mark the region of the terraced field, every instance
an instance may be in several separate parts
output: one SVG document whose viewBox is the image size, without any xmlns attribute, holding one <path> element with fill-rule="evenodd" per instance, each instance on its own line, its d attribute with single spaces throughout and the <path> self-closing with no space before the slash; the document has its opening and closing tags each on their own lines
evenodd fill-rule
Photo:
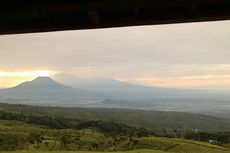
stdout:
<svg viewBox="0 0 230 153">
<path fill-rule="evenodd" d="M 167 151 L 154 150 L 150 149 L 144 149 L 128 151 L 118 151 L 114 152 L 108 151 L 103 152 L 85 151 L 56 151 L 58 153 L 229 153 L 230 151 L 226 150 L 220 150 L 212 148 L 200 147 L 196 147 L 192 145 L 191 146 L 187 145 L 181 145 L 176 147 L 171 150 Z M 13 151 L 15 152 L 0 152 L 3 153 L 55 153 L 55 151 Z"/>
</svg>

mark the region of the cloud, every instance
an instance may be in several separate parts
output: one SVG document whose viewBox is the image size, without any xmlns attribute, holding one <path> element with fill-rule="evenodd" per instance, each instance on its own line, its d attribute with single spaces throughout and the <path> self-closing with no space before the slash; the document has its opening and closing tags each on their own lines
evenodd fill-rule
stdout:
<svg viewBox="0 0 230 153">
<path fill-rule="evenodd" d="M 155 69 L 155 73 L 151 73 L 151 72 L 144 75 L 134 75 L 127 78 L 120 80 L 126 81 L 153 86 L 169 87 L 186 88 L 202 88 L 223 89 L 230 89 L 230 64 L 202 64 L 204 65 L 197 64 L 198 65 L 194 64 L 190 65 L 169 65 L 161 66 L 159 67 L 164 69 L 159 70 Z M 143 69 L 141 70 L 146 71 L 148 70 Z M 165 68 L 165 66 L 167 67 L 169 68 Z"/>
<path fill-rule="evenodd" d="M 229 74 L 230 56 L 230 27 L 230 21 L 221 21 L 217 22 L 209 22 L 182 24 L 159 25 L 119 28 L 115 28 L 91 30 L 68 31 L 58 32 L 11 35 L 4 35 L 0 36 L 0 71 L 25 71 L 48 70 L 83 76 L 98 76 L 111 77 L 126 80 L 131 80 L 137 78 L 146 78 L 152 77 L 159 78 L 158 82 L 170 82 L 163 79 L 165 78 L 180 79 L 185 80 L 184 76 L 205 76 L 212 75 L 220 76 Z M 170 86 L 182 84 L 182 82 L 177 81 L 171 82 Z M 202 83 L 197 81 L 195 84 Z"/>
</svg>

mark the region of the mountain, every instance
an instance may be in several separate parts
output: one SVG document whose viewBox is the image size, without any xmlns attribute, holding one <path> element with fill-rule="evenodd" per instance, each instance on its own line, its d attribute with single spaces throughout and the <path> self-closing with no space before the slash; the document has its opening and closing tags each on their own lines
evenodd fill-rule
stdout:
<svg viewBox="0 0 230 153">
<path fill-rule="evenodd" d="M 152 87 L 141 85 L 134 84 L 109 78 L 102 78 L 94 77 L 96 78 L 90 77 L 84 77 L 86 78 L 65 74 L 57 74 L 52 77 L 53 79 L 66 85 L 72 86 L 72 87 L 90 90 L 103 92 L 108 94 L 112 92 L 112 95 L 119 95 L 117 96 L 124 95 L 122 96 L 133 95 L 134 97 L 157 98 L 187 98 L 189 97 L 195 99 L 193 98 L 206 97 L 216 97 L 229 95 L 230 91 L 205 90 L 191 89 L 182 89 L 170 88 L 156 87 Z"/>
<path fill-rule="evenodd" d="M 54 76 L 54 80 L 48 77 L 39 77 L 31 81 L 25 82 L 13 88 L 3 89 L 0 90 L 0 102 L 43 105 L 62 106 L 66 106 L 70 107 L 73 106 L 96 107 L 112 107 L 127 108 L 142 109 L 168 111 L 181 111 L 186 112 L 201 113 L 210 115 L 214 114 L 218 116 L 229 116 L 225 112 L 230 112 L 230 105 L 229 101 L 230 97 L 230 93 L 223 91 L 201 90 L 181 89 L 150 87 L 128 83 L 108 78 L 82 78 L 63 74 Z"/>
<path fill-rule="evenodd" d="M 128 108 L 153 110 L 172 111 L 195 112 L 202 113 L 210 115 L 210 113 L 220 116 L 226 116 L 225 113 L 230 111 L 230 105 L 229 101 L 230 97 L 230 91 L 205 90 L 185 89 L 165 88 L 155 87 L 151 87 L 140 85 L 133 84 L 108 78 L 83 78 L 75 76 L 63 74 L 58 74 L 53 76 L 54 80 L 73 87 L 88 90 L 94 91 L 98 91 L 102 92 L 105 98 L 103 101 L 103 105 L 99 106 L 110 107 Z M 224 112 L 224 115 L 221 114 Z"/>
<path fill-rule="evenodd" d="M 39 102 L 39 104 L 47 104 L 47 103 L 56 105 L 57 104 L 70 105 L 73 103 L 79 103 L 92 101 L 97 100 L 102 101 L 103 98 L 100 95 L 100 93 L 95 92 L 82 89 L 75 88 L 67 86 L 57 82 L 52 79 L 48 77 L 38 77 L 36 79 L 22 83 L 17 86 L 11 88 L 5 89 L 1 89 L 0 92 L 0 96 L 1 96 L 0 100 L 10 102 L 15 102 L 32 103 L 36 102 L 35 103 Z"/>
<path fill-rule="evenodd" d="M 74 88 L 66 86 L 62 84 L 55 81 L 48 77 L 37 77 L 37 78 L 31 81 L 27 81 L 20 84 L 15 87 L 7 89 L 13 91 L 21 91 L 32 92 L 45 91 L 49 90 L 51 91 L 55 91 L 66 90 L 71 91 L 75 90 Z"/>
<path fill-rule="evenodd" d="M 125 90 L 128 91 L 133 91 L 141 89 L 152 89 L 154 88 L 150 87 L 139 85 L 128 83 L 123 81 L 119 81 L 114 79 L 109 78 L 97 77 L 81 77 L 65 74 L 61 73 L 63 74 L 57 74 L 52 77 L 55 80 L 64 84 L 78 88 L 87 89 L 98 91 L 107 92 L 120 92 Z M 158 89 L 160 89 L 159 87 Z"/>
</svg>

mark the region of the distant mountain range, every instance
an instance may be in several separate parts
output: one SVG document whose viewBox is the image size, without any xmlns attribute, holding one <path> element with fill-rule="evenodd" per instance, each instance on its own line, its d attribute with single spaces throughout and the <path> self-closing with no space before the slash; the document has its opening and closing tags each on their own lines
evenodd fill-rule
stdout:
<svg viewBox="0 0 230 153">
<path fill-rule="evenodd" d="M 218 110 L 218 112 L 230 110 L 230 93 L 226 91 L 180 89 L 166 88 L 150 87 L 128 83 L 108 78 L 84 78 L 63 74 L 53 76 L 53 79 L 46 77 L 39 77 L 31 81 L 22 83 L 15 87 L 6 89 L 0 89 L 0 102 L 15 103 L 20 103 L 42 105 L 67 106 L 101 107 L 120 107 L 124 108 L 147 109 L 178 111 L 186 111 L 195 112 L 214 111 Z"/>
<path fill-rule="evenodd" d="M 152 98 L 182 98 L 182 99 L 190 97 L 191 98 L 202 98 L 209 97 L 216 98 L 223 97 L 227 96 L 228 97 L 230 93 L 230 91 L 205 90 L 191 89 L 182 89 L 170 88 L 156 87 L 152 87 L 141 85 L 134 84 L 116 80 L 109 78 L 88 78 L 78 77 L 70 75 L 64 74 L 58 74 L 52 77 L 52 78 L 57 81 L 69 86 L 71 86 L 77 88 L 84 89 L 93 91 L 102 92 L 113 97 L 117 95 L 117 97 L 119 97 L 124 100 L 126 96 L 129 100 L 132 97 L 127 97 L 127 95 L 134 96 L 134 99 L 139 98 L 143 99 L 144 97 L 145 99 Z"/>
</svg>

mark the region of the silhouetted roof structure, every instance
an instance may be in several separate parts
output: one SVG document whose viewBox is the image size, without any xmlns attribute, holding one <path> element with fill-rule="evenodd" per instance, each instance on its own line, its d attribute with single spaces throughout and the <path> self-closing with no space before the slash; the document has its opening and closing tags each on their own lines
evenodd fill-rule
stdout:
<svg viewBox="0 0 230 153">
<path fill-rule="evenodd" d="M 40 32 L 63 30 L 88 29 L 95 28 L 102 28 L 126 26 L 145 25 L 159 24 L 178 23 L 204 21 L 210 21 L 230 19 L 230 0 L 17 0 L 19 1 L 11 0 L 2 0 L 0 7 L 0 34 L 13 34 L 17 33 Z"/>
</svg>

